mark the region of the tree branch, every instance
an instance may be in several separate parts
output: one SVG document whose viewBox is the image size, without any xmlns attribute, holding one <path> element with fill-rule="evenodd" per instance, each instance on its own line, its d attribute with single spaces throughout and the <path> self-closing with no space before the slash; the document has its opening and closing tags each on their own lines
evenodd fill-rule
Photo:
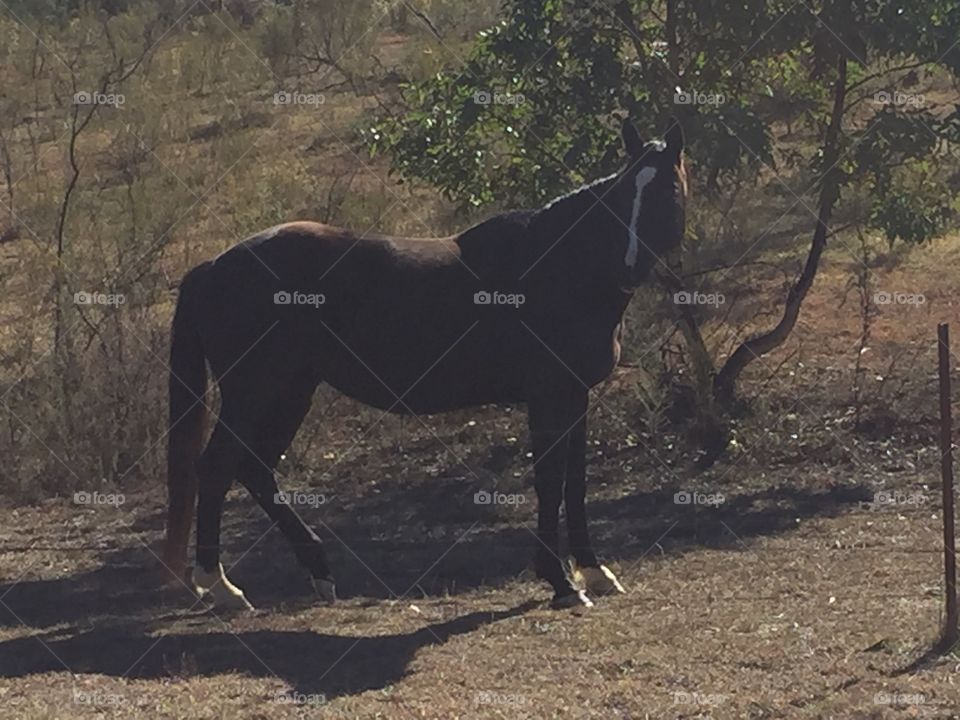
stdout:
<svg viewBox="0 0 960 720">
<path fill-rule="evenodd" d="M 823 146 L 823 159 L 827 169 L 822 182 L 819 199 L 818 217 L 806 263 L 799 277 L 788 293 L 782 318 L 773 329 L 746 340 L 732 353 L 716 377 L 715 386 L 718 398 L 727 405 L 734 399 L 736 382 L 742 372 L 750 363 L 781 345 L 788 337 L 795 325 L 803 302 L 814 281 L 829 234 L 829 223 L 840 194 L 840 183 L 836 166 L 840 159 L 840 135 L 846 100 L 847 58 L 840 52 L 837 62 L 837 77 L 834 84 L 834 103 Z"/>
</svg>

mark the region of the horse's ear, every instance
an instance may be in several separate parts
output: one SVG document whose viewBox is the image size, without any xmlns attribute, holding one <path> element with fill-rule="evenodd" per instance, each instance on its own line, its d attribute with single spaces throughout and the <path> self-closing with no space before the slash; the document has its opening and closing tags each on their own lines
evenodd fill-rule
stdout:
<svg viewBox="0 0 960 720">
<path fill-rule="evenodd" d="M 666 151 L 679 165 L 684 146 L 685 141 L 682 128 L 676 118 L 671 118 L 668 122 L 668 127 L 664 135 L 666 143 Z"/>
<path fill-rule="evenodd" d="M 622 132 L 624 147 L 630 157 L 636 157 L 641 154 L 645 144 L 633 122 L 628 117 L 623 120 Z"/>
</svg>

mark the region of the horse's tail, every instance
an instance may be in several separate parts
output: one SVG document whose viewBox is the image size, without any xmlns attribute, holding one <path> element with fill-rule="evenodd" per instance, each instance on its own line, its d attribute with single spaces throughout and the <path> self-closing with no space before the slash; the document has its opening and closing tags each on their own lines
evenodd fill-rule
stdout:
<svg viewBox="0 0 960 720">
<path fill-rule="evenodd" d="M 166 569 L 173 578 L 189 582 L 187 575 L 187 553 L 196 504 L 198 483 L 195 465 L 202 451 L 207 418 L 207 410 L 204 397 L 207 390 L 207 374 L 204 354 L 199 333 L 195 324 L 195 294 L 198 282 L 202 280 L 207 267 L 206 263 L 191 270 L 183 279 L 173 321 L 170 357 L 168 450 L 167 460 L 168 510 L 165 547 L 163 561 Z"/>
</svg>

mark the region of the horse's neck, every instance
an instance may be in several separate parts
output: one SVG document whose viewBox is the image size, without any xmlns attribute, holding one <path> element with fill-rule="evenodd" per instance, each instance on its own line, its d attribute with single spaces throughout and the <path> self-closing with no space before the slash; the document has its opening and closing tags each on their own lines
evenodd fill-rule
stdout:
<svg viewBox="0 0 960 720">
<path fill-rule="evenodd" d="M 540 242 L 558 246 L 567 236 L 589 236 L 581 238 L 587 242 L 602 240 L 597 234 L 616 232 L 619 225 L 625 234 L 628 230 L 616 217 L 610 207 L 613 200 L 609 195 L 617 176 L 610 176 L 583 187 L 569 194 L 553 200 L 536 213 L 531 222 L 540 236 Z"/>
<path fill-rule="evenodd" d="M 627 229 L 606 206 L 591 195 L 589 203 L 583 195 L 591 190 L 581 191 L 581 197 L 573 197 L 547 206 L 532 220 L 529 234 L 528 253 L 537 267 L 545 274 L 564 284 L 571 291 L 606 294 L 607 289 L 618 290 L 624 269 L 617 261 L 614 245 L 618 236 L 623 236 L 625 250 Z M 597 196 L 602 198 L 602 192 L 597 190 Z"/>
</svg>

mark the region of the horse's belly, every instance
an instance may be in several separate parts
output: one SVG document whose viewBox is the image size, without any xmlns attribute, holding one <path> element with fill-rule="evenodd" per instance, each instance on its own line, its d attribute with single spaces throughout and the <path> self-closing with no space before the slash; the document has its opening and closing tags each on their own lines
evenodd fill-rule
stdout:
<svg viewBox="0 0 960 720">
<path fill-rule="evenodd" d="M 427 387 L 419 387 L 408 393 L 393 393 L 383 387 L 378 389 L 368 385 L 357 383 L 352 377 L 340 382 L 338 377 L 327 382 L 334 388 L 348 397 L 375 408 L 397 414 L 430 415 L 465 408 L 489 404 L 512 404 L 522 402 L 521 393 L 507 390 L 497 391 L 487 388 L 483 393 L 472 393 L 459 391 L 455 388 L 445 388 L 440 392 L 436 392 Z"/>
<path fill-rule="evenodd" d="M 382 410 L 400 414 L 434 414 L 479 405 L 498 403 L 516 403 L 524 400 L 519 387 L 511 387 L 505 383 L 464 383 L 438 382 L 429 375 L 421 379 L 406 377 L 399 381 L 394 377 L 372 380 L 364 378 L 359 371 L 344 368 L 343 371 L 325 374 L 324 381 L 343 394 L 365 404 Z"/>
<path fill-rule="evenodd" d="M 440 331 L 435 340 L 381 343 L 370 340 L 356 343 L 348 349 L 342 346 L 327 356 L 322 371 L 322 380 L 351 398 L 380 409 L 398 413 L 430 414 L 483 404 L 520 402 L 523 398 L 521 369 L 507 348 L 493 343 L 479 334 L 475 337 L 449 334 Z"/>
</svg>

